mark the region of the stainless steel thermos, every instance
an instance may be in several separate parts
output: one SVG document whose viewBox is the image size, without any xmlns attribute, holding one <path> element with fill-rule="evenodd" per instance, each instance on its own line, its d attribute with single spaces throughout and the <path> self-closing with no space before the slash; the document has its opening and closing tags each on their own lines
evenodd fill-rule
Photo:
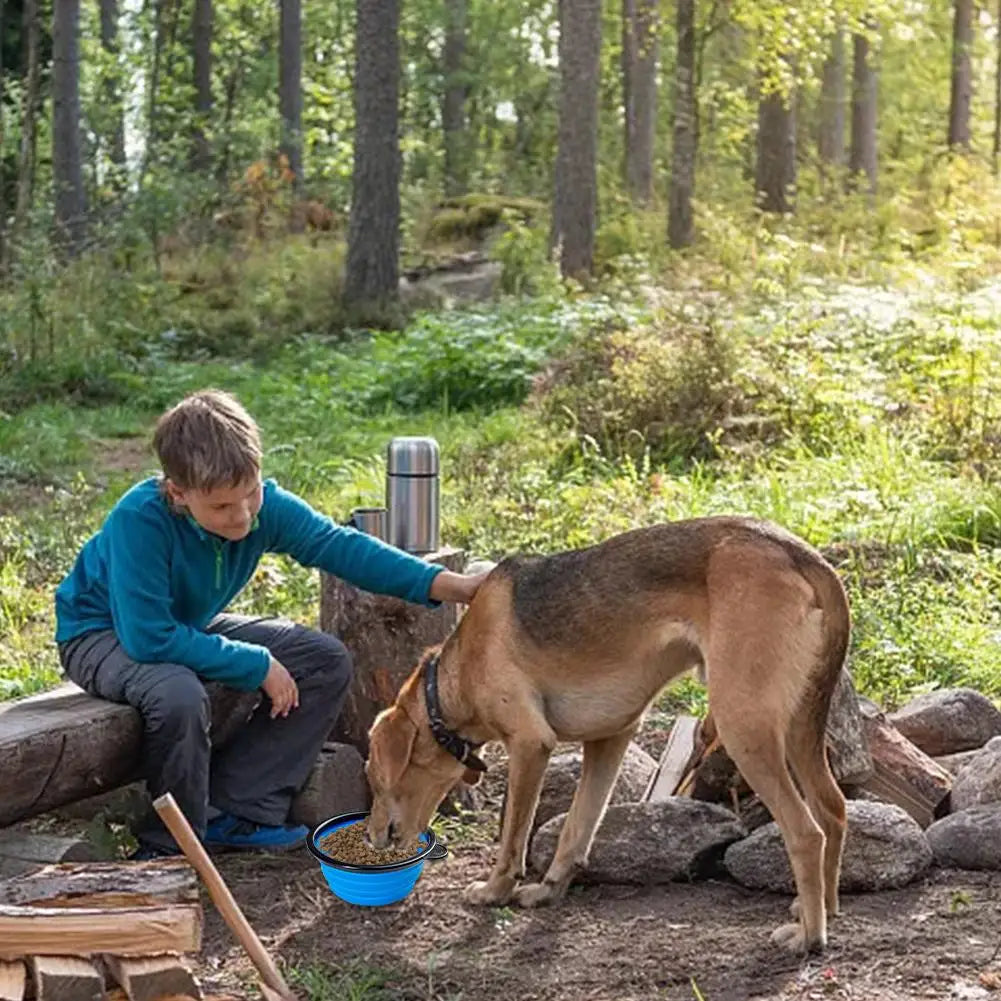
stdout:
<svg viewBox="0 0 1001 1001">
<path fill-rule="evenodd" d="M 387 478 L 386 491 L 388 514 L 388 533 L 385 540 L 399 548 L 415 554 L 424 554 L 436 551 L 439 547 L 440 515 L 439 475 L 440 467 L 439 448 L 435 438 L 405 436 L 392 439 L 387 448 Z"/>
</svg>

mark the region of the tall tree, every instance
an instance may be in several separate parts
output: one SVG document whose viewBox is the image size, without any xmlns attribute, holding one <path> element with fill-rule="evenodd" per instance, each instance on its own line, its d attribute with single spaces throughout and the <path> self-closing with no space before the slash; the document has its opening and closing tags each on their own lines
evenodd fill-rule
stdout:
<svg viewBox="0 0 1001 1001">
<path fill-rule="evenodd" d="M 1001 155 L 1001 0 L 998 0 L 996 23 L 998 27 L 996 31 L 995 72 L 994 117 L 993 156 L 993 165 L 996 174 L 999 166 L 999 155 Z"/>
<path fill-rule="evenodd" d="M 853 35 L 853 72 L 851 134 L 848 184 L 855 187 L 861 174 L 866 177 L 869 192 L 875 193 L 877 184 L 878 159 L 877 140 L 877 101 L 878 79 L 871 54 L 870 39 L 876 28 L 875 22 L 870 20 L 866 26 L 866 32 Z"/>
<path fill-rule="evenodd" d="M 9 263 L 12 252 L 24 231 L 33 201 L 36 163 L 37 127 L 40 87 L 40 44 L 41 28 L 37 0 L 24 0 L 22 36 L 26 41 L 26 54 L 23 61 L 24 67 L 20 139 L 17 174 L 17 184 L 14 217 L 9 239 L 5 247 L 6 256 L 3 262 L 5 268 Z"/>
<path fill-rule="evenodd" d="M 100 0 L 100 22 L 101 44 L 109 64 L 103 83 L 103 95 L 106 106 L 104 110 L 106 119 L 110 124 L 107 130 L 107 138 L 110 160 L 119 169 L 116 183 L 121 183 L 124 178 L 123 173 L 126 161 L 124 117 L 118 74 L 119 40 L 119 12 L 117 0 Z"/>
<path fill-rule="evenodd" d="M 79 87 L 79 0 L 53 0 L 53 56 L 52 75 L 53 105 L 52 164 L 57 236 L 66 251 L 72 256 L 80 251 L 85 233 L 85 207 L 82 168 Z"/>
<path fill-rule="evenodd" d="M 760 207 L 769 212 L 784 213 L 791 212 L 794 206 L 796 175 L 796 128 L 793 93 L 773 88 L 759 99 L 756 168 L 756 190 Z"/>
<path fill-rule="evenodd" d="M 694 238 L 693 201 L 698 136 L 695 70 L 696 58 L 695 0 L 677 0 L 676 22 L 677 54 L 675 69 L 675 91 L 672 162 L 669 192 L 668 237 L 670 246 L 677 249 L 691 244 Z"/>
<path fill-rule="evenodd" d="M 197 170 L 206 171 L 211 167 L 212 153 L 207 131 L 211 117 L 213 106 L 212 81 L 212 48 L 214 17 L 213 0 L 194 0 L 191 31 L 196 118 L 193 133 L 192 163 Z"/>
<path fill-rule="evenodd" d="M 293 175 L 293 189 L 297 196 L 301 193 L 303 177 L 302 134 L 302 49 L 301 0 L 280 0 L 280 92 L 279 97 L 282 134 L 281 141 L 281 150 Z"/>
<path fill-rule="evenodd" d="M 970 147 L 970 109 L 973 83 L 971 52 L 973 37 L 973 18 L 974 0 L 954 0 L 954 10 L 950 104 L 948 134 L 948 145 L 968 151 Z"/>
<path fill-rule="evenodd" d="M 552 246 L 560 248 L 561 273 L 566 277 L 579 277 L 592 271 L 597 207 L 597 176 L 598 89 L 601 41 L 601 0 L 560 0 L 559 66 L 561 86 L 553 210 Z"/>
<path fill-rule="evenodd" d="M 399 79 L 400 75 L 399 44 L 400 0 L 356 0 L 356 30 L 354 87 L 355 127 L 352 188 L 344 298 L 351 307 L 382 306 L 398 298 L 400 225 Z"/>
<path fill-rule="evenodd" d="M 442 103 L 442 119 L 445 161 L 444 168 L 444 185 L 446 194 L 453 195 L 467 191 L 469 164 L 469 139 L 466 118 L 466 104 L 468 93 L 468 69 L 466 65 L 468 0 L 445 0 L 446 25 L 443 52 L 443 66 L 444 88 Z"/>
<path fill-rule="evenodd" d="M 822 171 L 826 167 L 841 168 L 845 161 L 846 89 L 846 66 L 844 32 L 840 28 L 831 35 L 829 52 L 823 67 L 820 101 L 820 117 L 818 133 L 818 153 Z"/>
<path fill-rule="evenodd" d="M 633 200 L 642 205 L 649 204 L 653 194 L 653 165 L 656 119 L 657 71 L 659 44 L 659 17 L 657 0 L 622 0 L 622 59 L 625 137 L 625 176 L 627 188 Z"/>
</svg>

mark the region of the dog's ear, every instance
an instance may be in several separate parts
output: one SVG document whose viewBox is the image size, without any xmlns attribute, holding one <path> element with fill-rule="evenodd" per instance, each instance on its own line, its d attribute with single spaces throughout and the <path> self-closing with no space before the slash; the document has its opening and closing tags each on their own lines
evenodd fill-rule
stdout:
<svg viewBox="0 0 1001 1001">
<path fill-rule="evenodd" d="M 381 789 L 390 789 L 399 781 L 410 759 L 417 729 L 404 711 L 394 706 L 379 714 L 370 732 L 369 756 L 366 769 L 371 785 Z"/>
<path fill-rule="evenodd" d="M 479 771 L 467 768 L 463 772 L 462 781 L 468 785 L 473 786 L 479 783 L 483 773 Z"/>
</svg>

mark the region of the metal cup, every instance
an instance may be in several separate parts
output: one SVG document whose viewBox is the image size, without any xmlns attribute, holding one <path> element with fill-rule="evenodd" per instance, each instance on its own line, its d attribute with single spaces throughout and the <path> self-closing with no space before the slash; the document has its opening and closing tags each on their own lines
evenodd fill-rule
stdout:
<svg viewBox="0 0 1001 1001">
<path fill-rule="evenodd" d="M 387 537 L 387 507 L 361 507 L 353 509 L 346 525 L 385 541 Z"/>
</svg>

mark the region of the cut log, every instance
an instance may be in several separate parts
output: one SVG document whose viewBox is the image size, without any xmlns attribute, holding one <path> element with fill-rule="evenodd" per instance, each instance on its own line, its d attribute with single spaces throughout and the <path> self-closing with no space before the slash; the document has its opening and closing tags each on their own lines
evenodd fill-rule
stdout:
<svg viewBox="0 0 1001 1001">
<path fill-rule="evenodd" d="M 863 704 L 862 709 L 864 729 L 873 763 L 873 775 L 857 787 L 884 801 L 894 803 L 902 808 L 914 818 L 922 828 L 927 828 L 947 804 L 953 780 L 949 772 L 913 744 L 874 706 Z"/>
<path fill-rule="evenodd" d="M 138 778 L 142 731 L 139 714 L 133 708 L 91 697 L 74 685 L 68 683 L 48 693 L 0 704 L 0 828 L 67 804 L 120 786 Z M 219 747 L 251 713 L 260 698 L 260 692 L 239 692 L 211 684 L 213 743 Z"/>
<path fill-rule="evenodd" d="M 26 971 L 24 963 L 19 961 L 0 961 L 0 1001 L 22 1001 L 25 992 L 26 982 Z"/>
<path fill-rule="evenodd" d="M 831 700 L 826 730 L 826 742 L 830 767 L 837 781 L 843 785 L 857 785 L 867 780 L 873 774 L 873 765 L 865 736 L 861 707 L 850 673 L 843 668 Z"/>
<path fill-rule="evenodd" d="M 677 789 L 699 749 L 698 736 L 700 722 L 697 717 L 682 714 L 676 720 L 670 731 L 667 742 L 662 752 L 658 767 L 652 776 L 643 797 L 643 801 L 662 802 L 671 797 Z"/>
<path fill-rule="evenodd" d="M 127 958 L 111 955 L 103 957 L 114 980 L 124 991 L 129 1001 L 157 1001 L 167 995 L 179 995 L 197 999 L 201 999 L 201 991 L 191 972 L 179 957 L 166 955 L 162 956 Z"/>
<path fill-rule="evenodd" d="M 332 575 L 321 573 L 320 629 L 338 636 L 351 652 L 354 663 L 354 679 L 339 719 L 330 736 L 331 740 L 354 745 L 366 759 L 368 754 L 368 732 L 377 713 L 392 702 L 401 684 L 415 668 L 423 650 L 444 641 L 458 621 L 458 605 L 447 602 L 434 609 L 390 597 L 365 592 Z M 466 562 L 464 552 L 453 549 L 444 549 L 423 558 L 459 572 Z"/>
<path fill-rule="evenodd" d="M 41 954 L 82 956 L 108 952 L 125 956 L 139 956 L 167 952 L 198 952 L 201 943 L 202 919 L 200 906 L 176 904 L 159 907 L 112 908 L 68 908 L 0 906 L 0 959 L 14 959 Z"/>
<path fill-rule="evenodd" d="M 15 905 L 39 904 L 50 901 L 76 902 L 94 895 L 103 895 L 107 901 L 109 894 L 140 895 L 151 904 L 170 904 L 174 903 L 197 904 L 199 899 L 197 875 L 186 859 L 157 859 L 147 862 L 72 864 L 52 865 L 0 883 L 0 904 Z"/>
<path fill-rule="evenodd" d="M 37 1001 L 102 1001 L 105 997 L 104 978 L 102 972 L 87 960 L 78 957 L 57 955 L 32 956 L 30 960 Z"/>
<path fill-rule="evenodd" d="M 99 857 L 96 847 L 85 839 L 77 837 L 65 837 L 47 834 L 38 834 L 18 829 L 0 830 L 0 857 L 22 860 L 42 864 L 68 862 L 90 862 L 97 861 Z"/>
</svg>

